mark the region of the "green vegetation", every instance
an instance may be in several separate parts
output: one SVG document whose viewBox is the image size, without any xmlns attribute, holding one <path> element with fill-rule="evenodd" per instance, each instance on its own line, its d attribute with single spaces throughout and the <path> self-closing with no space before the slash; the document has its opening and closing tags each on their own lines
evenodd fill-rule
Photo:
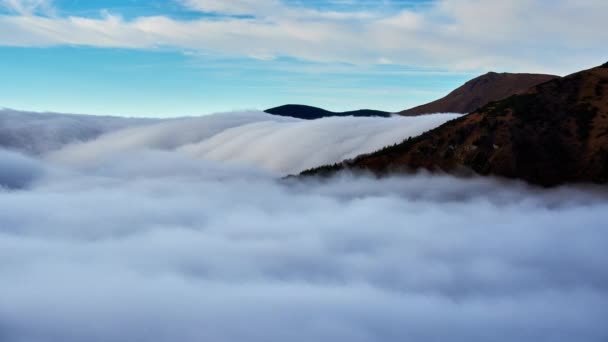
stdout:
<svg viewBox="0 0 608 342">
<path fill-rule="evenodd" d="M 301 176 L 319 175 L 324 176 L 332 175 L 341 169 L 341 164 L 337 163 L 335 163 L 331 165 L 325 165 L 305 170 L 300 173 Z"/>
</svg>

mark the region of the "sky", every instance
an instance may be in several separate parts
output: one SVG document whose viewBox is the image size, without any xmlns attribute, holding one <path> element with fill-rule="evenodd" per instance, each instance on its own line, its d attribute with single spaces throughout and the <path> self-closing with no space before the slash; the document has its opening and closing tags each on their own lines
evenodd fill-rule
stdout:
<svg viewBox="0 0 608 342">
<path fill-rule="evenodd" d="M 608 56 L 608 27 L 603 15 L 608 12 L 606 0 L 516 0 L 505 2 L 482 0 L 193 0 L 0 0 L 0 107 L 26 110 L 133 116 L 169 117 L 238 110 L 263 109 L 289 103 L 309 104 L 333 110 L 349 110 L 363 108 L 398 111 L 439 98 L 473 77 L 489 71 L 538 72 L 563 75 L 604 63 Z"/>
</svg>

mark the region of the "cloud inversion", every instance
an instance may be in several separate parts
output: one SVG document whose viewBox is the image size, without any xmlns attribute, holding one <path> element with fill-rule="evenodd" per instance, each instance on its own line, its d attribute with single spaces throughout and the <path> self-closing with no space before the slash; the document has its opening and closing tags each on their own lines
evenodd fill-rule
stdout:
<svg viewBox="0 0 608 342">
<path fill-rule="evenodd" d="M 296 173 L 315 166 L 338 162 L 361 154 L 375 151 L 385 146 L 400 142 L 410 136 L 416 136 L 459 116 L 458 114 L 439 114 L 416 117 L 366 118 L 351 117 L 339 118 L 326 118 L 310 121 L 271 115 L 259 112 L 236 112 L 198 117 L 163 121 L 153 125 L 147 125 L 113 132 L 83 144 L 73 144 L 51 154 L 48 158 L 66 163 L 94 165 L 106 156 L 112 156 L 129 151 L 150 149 L 155 150 L 176 151 L 200 159 L 231 162 L 253 166 L 281 174 Z"/>
<path fill-rule="evenodd" d="M 503 184 L 493 180 L 467 180 L 425 175 L 380 181 L 346 176 L 323 183 L 284 183 L 262 174 L 188 159 L 168 152 L 131 153 L 129 157 L 97 168 L 97 172 L 64 171 L 37 181 L 29 190 L 0 192 L 0 279 L 0 329 L 3 341 L 203 341 L 311 341 L 400 341 L 469 340 L 516 341 L 558 340 L 604 341 L 608 333 L 603 320 L 608 314 L 608 259 L 606 255 L 608 208 L 607 195 L 578 189 L 538 190 L 514 183 Z"/>
<path fill-rule="evenodd" d="M 36 161 L 12 152 L 0 152 L 0 163 L 10 171 L 0 171 L 0 336 L 2 342 L 206 341 L 474 341 L 606 341 L 608 333 L 604 320 L 608 315 L 608 259 L 605 250 L 608 240 L 608 193 L 604 187 L 566 187 L 549 190 L 487 178 L 464 179 L 426 174 L 382 180 L 347 174 L 328 180 L 287 181 L 253 167 L 215 162 L 180 149 L 183 144 L 193 142 L 194 132 L 207 126 L 225 144 L 239 136 L 259 136 L 260 126 L 274 133 L 283 123 L 305 141 L 319 139 L 323 121 L 296 130 L 297 120 L 287 119 L 283 122 L 237 124 L 234 128 L 218 127 L 230 115 L 212 117 L 213 125 L 192 119 L 130 129 L 134 141 L 116 131 L 79 147 L 101 157 L 94 163 L 77 158 L 79 154 Z M 351 140 L 361 133 L 350 119 L 340 119 L 352 133 Z M 301 145 L 284 144 L 279 151 L 300 153 Z M 247 113 L 231 117 L 237 121 L 253 117 Z M 15 175 L 35 175 L 24 180 Z M 182 129 L 184 136 L 170 135 Z"/>
<path fill-rule="evenodd" d="M 27 112 L 0 108 L 0 148 L 15 150 L 23 153 L 37 155 L 50 152 L 68 144 L 87 141 L 96 138 L 105 133 L 129 127 L 153 123 L 158 120 L 152 119 L 135 119 L 129 118 L 66 114 Z"/>
</svg>

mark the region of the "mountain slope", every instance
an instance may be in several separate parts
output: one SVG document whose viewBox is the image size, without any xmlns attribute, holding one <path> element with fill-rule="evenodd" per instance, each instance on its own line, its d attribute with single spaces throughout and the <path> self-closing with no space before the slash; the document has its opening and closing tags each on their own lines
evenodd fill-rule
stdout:
<svg viewBox="0 0 608 342">
<path fill-rule="evenodd" d="M 320 108 L 310 106 L 289 104 L 291 105 L 286 105 L 269 109 L 264 112 L 275 115 L 291 117 L 309 120 L 317 119 L 326 117 L 343 116 L 368 117 L 389 117 L 392 113 L 366 109 L 344 112 L 333 112 Z"/>
<path fill-rule="evenodd" d="M 449 122 L 420 136 L 397 145 L 335 165 L 305 171 L 302 175 L 330 174 L 342 169 L 369 170 L 379 175 L 422 169 L 435 171 L 456 172 L 470 170 L 483 175 L 492 175 L 522 179 L 534 184 L 550 186 L 572 182 L 608 183 L 608 63 L 603 66 L 580 72 L 539 85 L 522 94 L 489 104 L 470 114 Z"/>
<path fill-rule="evenodd" d="M 446 96 L 436 101 L 400 112 L 399 114 L 409 116 L 420 115 L 434 113 L 469 113 L 491 102 L 504 99 L 510 96 L 526 92 L 529 88 L 554 79 L 558 77 L 553 75 L 535 74 L 527 74 L 497 73 L 491 72 L 469 81 Z"/>
</svg>

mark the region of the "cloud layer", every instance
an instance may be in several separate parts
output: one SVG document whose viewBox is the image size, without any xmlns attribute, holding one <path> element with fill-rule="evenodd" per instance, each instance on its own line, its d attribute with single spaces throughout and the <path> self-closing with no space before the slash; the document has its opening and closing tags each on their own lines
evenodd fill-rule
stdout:
<svg viewBox="0 0 608 342">
<path fill-rule="evenodd" d="M 42 157 L 54 162 L 93 169 L 100 164 L 135 151 L 157 151 L 176 152 L 200 160 L 227 162 L 243 166 L 254 167 L 281 175 L 296 173 L 315 166 L 337 162 L 379 149 L 385 146 L 400 142 L 410 136 L 416 136 L 459 116 L 459 114 L 439 114 L 417 117 L 365 118 L 348 117 L 342 118 L 327 118 L 311 121 L 271 115 L 261 112 L 236 112 L 172 119 L 142 119 L 0 110 L 0 148 Z"/>
<path fill-rule="evenodd" d="M 292 154 L 313 159 L 316 151 L 325 156 L 338 156 L 353 148 L 372 147 L 385 132 L 387 122 L 405 133 L 416 120 L 342 118 L 309 122 L 254 113 L 236 113 L 174 120 L 111 132 L 85 144 L 69 145 L 38 158 L 0 151 L 0 331 L 0 340 L 8 342 L 145 341 L 384 341 L 605 341 L 608 335 L 604 320 L 608 313 L 608 258 L 604 250 L 608 242 L 608 193 L 604 187 L 566 187 L 549 190 L 488 178 L 461 179 L 428 174 L 380 180 L 350 173 L 326 180 L 283 180 L 250 164 L 218 162 L 209 159 L 243 160 L 243 154 L 253 155 L 268 147 L 267 156 L 252 164 L 266 167 L 275 158 L 285 165 L 296 165 L 282 156 Z M 326 144 L 334 144 L 339 151 L 319 150 Z"/>
<path fill-rule="evenodd" d="M 199 159 L 234 163 L 256 167 L 280 174 L 297 173 L 303 170 L 320 165 L 337 162 L 399 142 L 408 137 L 418 135 L 460 115 L 457 114 L 439 114 L 416 117 L 366 118 L 325 118 L 311 121 L 280 117 L 258 112 L 237 112 L 163 121 L 153 125 L 147 125 L 113 132 L 83 144 L 73 144 L 50 154 L 48 159 L 61 162 L 94 167 L 105 157 L 110 157 L 136 150 L 154 150 L 175 151 Z"/>
<path fill-rule="evenodd" d="M 0 148 L 15 150 L 23 153 L 37 155 L 47 153 L 71 143 L 89 141 L 105 133 L 129 127 L 152 123 L 156 121 L 152 119 L 133 119 L 118 117 L 112 117 L 48 113 L 27 112 L 0 108 Z"/>
<path fill-rule="evenodd" d="M 110 14 L 101 10 L 103 17 L 64 17 L 31 15 L 30 2 L 8 1 L 19 15 L 0 16 L 0 44 L 14 46 L 83 45 L 101 47 L 139 48 L 170 47 L 211 54 L 269 59 L 284 56 L 310 61 L 367 64 L 389 63 L 454 70 L 489 69 L 567 73 L 604 62 L 608 51 L 600 42 L 608 40 L 603 13 L 608 12 L 608 3 L 602 0 L 571 1 L 567 0 L 520 0 L 505 2 L 469 0 L 441 0 L 429 2 L 424 6 L 386 10 L 357 6 L 358 2 L 352 2 L 352 10 L 312 9 L 299 6 L 293 2 L 265 1 L 263 5 L 255 1 L 183 0 L 182 4 L 195 11 L 218 13 L 222 15 L 191 20 L 181 20 L 161 15 L 125 19 L 118 13 Z"/>
<path fill-rule="evenodd" d="M 131 152 L 117 163 L 115 159 L 98 166 L 95 171 L 54 166 L 23 191 L 0 191 L 0 279 L 0 337 L 7 342 L 38 341 L 235 341 L 392 341 L 481 340 L 504 341 L 604 341 L 608 335 L 603 319 L 608 315 L 608 259 L 605 253 L 608 234 L 603 223 L 608 219 L 608 198 L 605 191 L 568 188 L 544 190 L 487 179 L 461 179 L 426 175 L 380 180 L 347 176 L 323 182 L 285 182 L 247 169 L 194 160 L 173 152 Z"/>
<path fill-rule="evenodd" d="M 0 172 L 0 189 L 20 189 L 25 187 L 42 175 L 44 171 L 43 165 L 37 161 L 17 153 L 0 149 L 0 159 L 1 163 Z"/>
</svg>

